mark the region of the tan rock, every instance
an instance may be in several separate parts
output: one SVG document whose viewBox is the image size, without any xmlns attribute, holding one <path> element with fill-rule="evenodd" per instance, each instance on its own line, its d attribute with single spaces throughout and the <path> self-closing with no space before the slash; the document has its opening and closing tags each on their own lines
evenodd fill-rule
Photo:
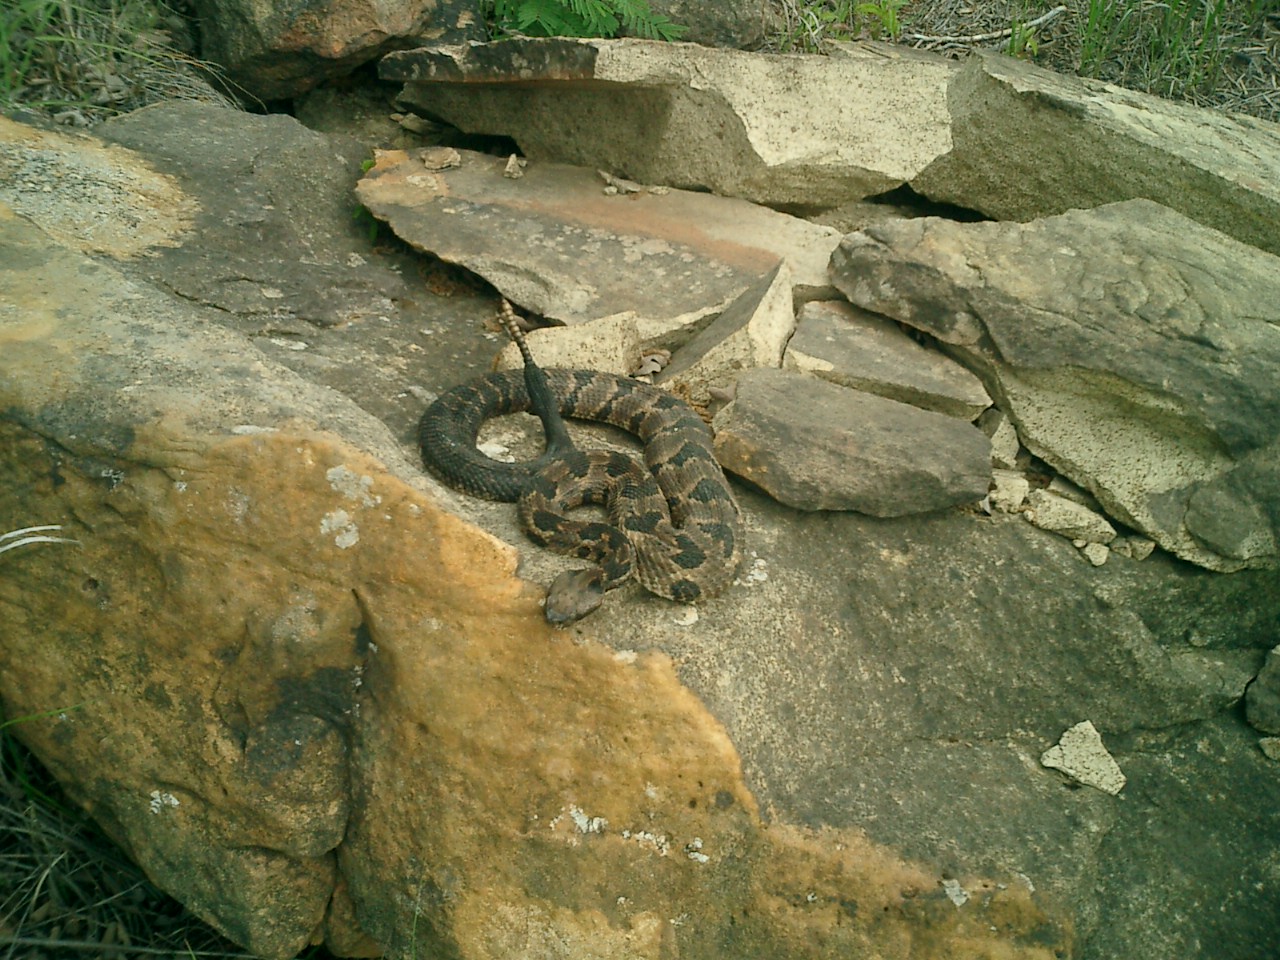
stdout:
<svg viewBox="0 0 1280 960">
<path fill-rule="evenodd" d="M 237 338 L 106 267 L 54 246 L 23 220 L 0 217 L 0 292 L 26 320 L 0 326 L 0 516 L 35 515 L 61 524 L 78 543 L 37 543 L 4 554 L 0 592 L 0 696 L 15 715 L 67 708 L 18 731 L 158 883 L 255 954 L 285 959 L 318 938 L 345 949 L 438 952 L 479 959 L 574 946 L 577 956 L 719 958 L 726 936 L 754 956 L 838 953 L 945 957 L 977 938 L 1013 957 L 1049 960 L 1044 914 L 1027 899 L 995 888 L 961 913 L 901 910 L 901 903 L 927 900 L 936 878 L 846 831 L 813 832 L 761 822 L 730 739 L 661 653 L 625 654 L 586 638 L 577 644 L 543 624 L 536 590 L 515 576 L 515 550 L 443 509 L 385 430 L 343 398 L 301 381 Z"/>
<path fill-rule="evenodd" d="M 806 372 L 838 384 L 972 421 L 992 403 L 978 378 L 938 351 L 929 350 L 912 340 L 894 323 L 842 301 L 809 302 L 802 307 L 796 332 L 787 345 L 783 368 Z"/>
<path fill-rule="evenodd" d="M 663 328 L 718 312 L 782 260 L 787 260 L 795 285 L 808 292 L 830 291 L 826 265 L 841 236 L 837 231 L 740 200 L 682 191 L 607 196 L 595 169 L 532 161 L 518 181 L 503 177 L 504 159 L 462 150 L 459 168 L 431 172 L 422 165 L 420 151 L 381 151 L 377 163 L 356 186 L 360 201 L 411 245 L 478 272 L 515 303 L 558 322 L 575 324 L 629 310 Z"/>
<path fill-rule="evenodd" d="M 1245 243 L 1280 255 L 1280 175 L 1280 125 L 1181 103 L 1103 83 L 1062 74 L 989 51 L 974 56 L 950 79 L 948 105 L 953 142 L 949 150 L 911 180 L 913 188 L 933 199 L 957 203 L 980 210 L 995 219 L 1024 221 L 1136 198 L 1152 200 Z"/>
<path fill-rule="evenodd" d="M 772 55 L 648 41 L 553 38 L 411 50 L 390 54 L 379 63 L 380 77 L 406 83 L 399 100 L 428 110 L 469 132 L 511 135 L 530 158 L 604 168 L 644 182 L 699 189 L 769 204 L 829 206 L 889 190 L 913 176 L 951 147 L 946 110 L 946 79 L 958 68 L 943 57 L 908 55 L 889 45 L 869 45 L 839 58 L 800 54 Z"/>
<path fill-rule="evenodd" d="M 160 244 L 174 246 L 190 228 L 199 205 L 179 188 L 174 178 L 157 171 L 129 151 L 94 139 L 18 124 L 0 115 L 0 201 L 31 220 L 60 241 L 87 253 L 104 253 L 122 259 L 136 256 Z M 67 193 L 77 194 L 85 207 L 67 205 Z M 93 216 L 87 216 L 84 208 L 92 208 Z"/>
</svg>

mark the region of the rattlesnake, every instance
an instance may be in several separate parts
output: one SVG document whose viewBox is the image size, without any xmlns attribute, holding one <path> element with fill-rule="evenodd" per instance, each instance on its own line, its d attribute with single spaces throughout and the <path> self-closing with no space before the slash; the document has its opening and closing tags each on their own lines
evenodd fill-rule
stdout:
<svg viewBox="0 0 1280 960">
<path fill-rule="evenodd" d="M 605 592 L 634 577 L 649 591 L 674 601 L 691 602 L 717 595 L 731 582 L 741 556 L 742 524 L 739 508 L 713 455 L 711 430 L 687 404 L 661 389 L 625 377 L 588 370 L 543 369 L 536 364 L 504 300 L 502 321 L 523 355 L 524 370 L 491 373 L 447 391 L 429 406 L 419 424 L 419 439 L 425 465 L 444 482 L 473 496 L 517 503 L 521 524 L 535 543 L 593 563 L 591 568 L 563 573 L 548 589 L 545 617 L 556 625 L 575 621 L 598 607 Z M 518 463 L 496 462 L 476 449 L 476 438 L 484 420 L 524 410 L 540 416 L 547 441 L 546 451 L 535 460 Z M 647 468 L 625 454 L 600 450 L 582 451 L 571 441 L 562 416 L 612 423 L 642 440 Z M 609 521 L 570 519 L 566 512 L 581 505 L 604 505 Z"/>
</svg>

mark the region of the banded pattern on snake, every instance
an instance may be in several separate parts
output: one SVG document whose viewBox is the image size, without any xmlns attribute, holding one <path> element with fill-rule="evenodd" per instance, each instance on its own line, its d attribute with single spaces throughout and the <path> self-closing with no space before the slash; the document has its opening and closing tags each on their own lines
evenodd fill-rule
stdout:
<svg viewBox="0 0 1280 960">
<path fill-rule="evenodd" d="M 605 593 L 634 577 L 649 591 L 672 600 L 691 602 L 717 595 L 731 582 L 741 557 L 742 523 L 739 508 L 713 455 L 711 430 L 686 403 L 661 389 L 625 377 L 588 370 L 543 369 L 535 363 L 505 302 L 503 321 L 524 356 L 524 370 L 492 373 L 444 392 L 425 412 L 418 427 L 425 466 L 448 485 L 483 499 L 517 502 L 521 524 L 535 543 L 593 563 L 589 568 L 563 573 L 548 590 L 545 617 L 556 625 L 575 621 L 598 607 Z M 526 410 L 540 417 L 548 443 L 544 454 L 532 461 L 508 464 L 490 459 L 475 447 L 480 427 L 489 418 Z M 583 451 L 572 443 L 563 416 L 617 425 L 638 437 L 644 445 L 644 466 L 626 454 L 601 450 Z M 567 512 L 583 504 L 604 506 L 609 522 L 571 518 Z"/>
</svg>

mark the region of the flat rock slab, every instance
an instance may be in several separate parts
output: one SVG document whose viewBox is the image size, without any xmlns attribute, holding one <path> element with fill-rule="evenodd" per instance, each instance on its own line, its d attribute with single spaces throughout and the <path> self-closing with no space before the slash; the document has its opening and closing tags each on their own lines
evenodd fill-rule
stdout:
<svg viewBox="0 0 1280 960">
<path fill-rule="evenodd" d="M 830 290 L 825 266 L 841 235 L 837 231 L 739 200 L 674 190 L 664 193 L 605 194 L 605 181 L 593 170 L 553 163 L 531 162 L 518 180 L 504 176 L 506 161 L 484 154 L 458 150 L 459 166 L 441 170 L 427 169 L 428 151 L 386 151 L 356 187 L 359 200 L 411 245 L 479 273 L 512 301 L 551 319 L 573 324 L 630 310 L 658 325 L 707 314 L 727 304 L 785 259 L 797 287 Z"/>
<path fill-rule="evenodd" d="M 1260 120 L 1232 117 L 1104 84 L 1061 75 L 999 54 L 974 55 L 962 66 L 937 56 L 876 43 L 843 44 L 838 56 L 764 55 L 644 41 L 552 39 L 431 47 L 389 54 L 380 63 L 380 76 L 405 83 L 401 100 L 471 132 L 512 136 L 530 157 L 601 167 L 643 181 L 698 188 L 766 203 L 833 207 L 908 183 L 919 193 L 1003 219 L 1022 221 L 1139 197 L 1151 198 L 1247 243 L 1280 254 L 1280 127 Z"/>
<path fill-rule="evenodd" d="M 993 219 L 1023 221 L 1140 197 L 1153 200 L 1246 243 L 1280 255 L 1280 125 L 1170 101 L 1104 83 L 1066 76 L 999 54 L 979 53 L 951 78 L 947 98 L 952 145 L 948 151 L 911 180 L 912 187 L 928 197 L 982 211 Z"/>
<path fill-rule="evenodd" d="M 979 371 L 1029 449 L 1096 496 L 1109 513 L 1184 559 L 1223 571 L 1276 563 L 1280 493 L 1280 397 L 1275 378 L 1280 365 L 1280 260 L 1148 201 L 1130 201 L 1028 223 L 961 224 L 934 218 L 878 225 L 847 236 L 832 261 L 833 280 L 853 303 L 927 331 Z"/>
<path fill-rule="evenodd" d="M 943 353 L 926 348 L 906 335 L 896 323 L 842 301 L 810 302 L 802 307 L 796 330 L 787 347 L 782 367 L 808 373 L 832 382 L 966 420 L 973 420 L 992 403 L 979 379 Z"/>
<path fill-rule="evenodd" d="M 854 510 L 881 518 L 928 512 L 980 500 L 987 492 L 991 477 L 989 440 L 976 428 L 954 418 L 840 386 L 806 375 L 780 370 L 757 369 L 738 378 L 735 401 L 717 418 L 716 455 L 725 468 L 762 488 L 780 502 L 802 510 Z"/>
<path fill-rule="evenodd" d="M 771 55 L 647 41 L 554 38 L 424 48 L 390 54 L 380 62 L 379 76 L 406 84 L 398 99 L 470 132 L 511 135 L 529 157 L 604 168 L 637 180 L 701 189 L 765 203 L 828 206 L 892 189 L 925 168 L 952 145 L 946 102 L 946 80 L 957 68 L 953 62 L 882 45 L 866 48 L 861 56 Z"/>
</svg>

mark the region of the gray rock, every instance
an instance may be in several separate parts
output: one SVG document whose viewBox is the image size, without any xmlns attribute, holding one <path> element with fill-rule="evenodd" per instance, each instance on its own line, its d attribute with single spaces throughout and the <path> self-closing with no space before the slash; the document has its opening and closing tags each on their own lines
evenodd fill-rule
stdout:
<svg viewBox="0 0 1280 960">
<path fill-rule="evenodd" d="M 1280 394 L 1274 387 L 1280 347 L 1271 330 L 1280 320 L 1280 261 L 1148 201 L 1133 201 L 1023 224 L 961 224 L 935 219 L 884 224 L 847 236 L 833 258 L 833 279 L 855 304 L 918 327 L 935 336 L 981 375 L 1028 449 L 1098 497 L 1108 513 L 1185 559 L 1222 571 L 1276 563 L 1280 489 Z"/>
<path fill-rule="evenodd" d="M 793 372 L 758 369 L 739 377 L 734 402 L 716 418 L 716 455 L 726 469 L 759 486 L 782 503 L 803 510 L 853 510 L 882 518 L 927 512 L 982 499 L 991 481 L 989 441 L 977 428 L 956 419 Z"/>
<path fill-rule="evenodd" d="M 764 203 L 832 206 L 894 188 L 947 150 L 950 140 L 946 110 L 946 79 L 957 67 L 943 58 L 906 57 L 870 48 L 860 56 L 769 55 L 635 40 L 573 40 L 560 38 L 409 50 L 390 54 L 379 63 L 380 77 L 405 83 L 399 100 L 442 118 L 468 132 L 510 135 L 530 158 L 601 168 L 647 183 L 708 190 Z M 849 94 L 858 90 L 877 90 L 875 98 Z"/>
<path fill-rule="evenodd" d="M 717 960 L 726 956 L 957 956 L 1196 957 L 1253 960 L 1272 951 L 1280 904 L 1267 851 L 1280 844 L 1280 778 L 1236 706 L 1274 641 L 1280 572 L 1259 567 L 1222 577 L 1158 553 L 1143 563 L 1083 564 L 1068 542 L 1012 517 L 957 510 L 885 520 L 848 512 L 799 512 L 739 485 L 752 554 L 731 591 L 691 612 L 627 588 L 566 634 L 545 628 L 536 600 L 563 563 L 528 544 L 509 508 L 444 491 L 418 469 L 413 432 L 427 395 L 486 370 L 498 344 L 482 328 L 493 298 L 417 283 L 418 259 L 373 249 L 338 199 L 355 170 L 319 162 L 315 136 L 287 121 L 168 105 L 108 125 L 141 154 L 80 137 L 3 144 L 16 155 L 54 152 L 75 189 L 59 195 L 69 243 L 147 222 L 150 240 L 96 260 L 66 253 L 18 216 L 0 217 L 0 517 L 62 522 L 81 544 L 36 544 L 0 555 L 0 696 L 7 716 L 83 702 L 79 710 L 13 728 L 164 887 L 261 955 L 287 957 L 318 936 L 337 954 L 429 952 L 461 958 L 538 953 Z M 306 244 L 354 267 L 340 289 L 310 256 L 268 268 L 286 309 L 298 291 L 374 299 L 399 267 L 414 285 L 341 325 L 225 309 L 173 290 L 173 272 L 209 261 L 253 268 L 253 257 Z M 1122 800 L 1066 786 L 1035 761 L 1065 726 L 1088 715 L 1129 777 Z M 123 170 L 146 185 L 107 205 L 79 186 Z M 54 212 L 39 185 L 14 189 L 33 209 Z M 274 324 L 287 325 L 306 350 L 280 348 Z M 157 215 L 147 204 L 190 211 L 191 223 Z M 944 878 L 970 895 L 962 908 L 946 898 Z"/>
<path fill-rule="evenodd" d="M 789 268 L 780 263 L 727 307 L 723 313 L 672 354 L 670 362 L 655 381 L 667 387 L 681 386 L 687 398 L 704 404 L 711 400 L 710 387 L 730 392 L 741 371 L 761 367 L 776 368 L 782 363 L 783 349 L 796 328 Z"/>
<path fill-rule="evenodd" d="M 836 231 L 739 200 L 678 191 L 609 196 L 595 170 L 532 161 L 518 180 L 503 177 L 504 159 L 463 150 L 459 167 L 434 172 L 424 168 L 421 151 L 385 151 L 356 187 L 359 200 L 411 245 L 479 273 L 512 301 L 554 320 L 575 324 L 629 309 L 665 328 L 719 311 L 785 258 L 798 288 L 829 291 L 825 265 L 840 236 Z"/>
<path fill-rule="evenodd" d="M 1029 507 L 1023 516 L 1037 526 L 1074 540 L 1082 540 L 1088 543 L 1099 544 L 1108 544 L 1117 536 L 1114 527 L 1102 516 L 1080 504 L 1042 489 L 1030 492 L 1028 499 Z"/>
<path fill-rule="evenodd" d="M 947 150 L 911 180 L 913 188 L 932 199 L 957 203 L 1001 220 L 1026 221 L 1129 199 L 1147 198 L 1248 244 L 1280 255 L 1280 177 L 1280 127 L 1265 121 L 1203 109 L 1103 83 L 1061 74 L 1000 54 L 978 52 L 949 80 L 948 103 L 952 141 Z"/>
<path fill-rule="evenodd" d="M 991 407 L 980 416 L 977 422 L 979 426 L 992 442 L 992 462 L 995 467 L 1006 470 L 1015 470 L 1018 466 L 1018 457 L 1021 447 L 1015 427 L 1006 415 L 997 408 Z"/>
<path fill-rule="evenodd" d="M 782 368 L 802 371 L 838 384 L 967 420 L 974 420 L 991 402 L 979 379 L 939 351 L 929 350 L 912 340 L 894 323 L 841 301 L 822 301 L 803 304 L 796 330 L 787 347 Z"/>
<path fill-rule="evenodd" d="M 1280 734 L 1280 645 L 1269 651 L 1262 669 L 1248 686 L 1245 699 L 1247 716 L 1251 725 L 1261 732 L 1269 734 Z"/>
</svg>

